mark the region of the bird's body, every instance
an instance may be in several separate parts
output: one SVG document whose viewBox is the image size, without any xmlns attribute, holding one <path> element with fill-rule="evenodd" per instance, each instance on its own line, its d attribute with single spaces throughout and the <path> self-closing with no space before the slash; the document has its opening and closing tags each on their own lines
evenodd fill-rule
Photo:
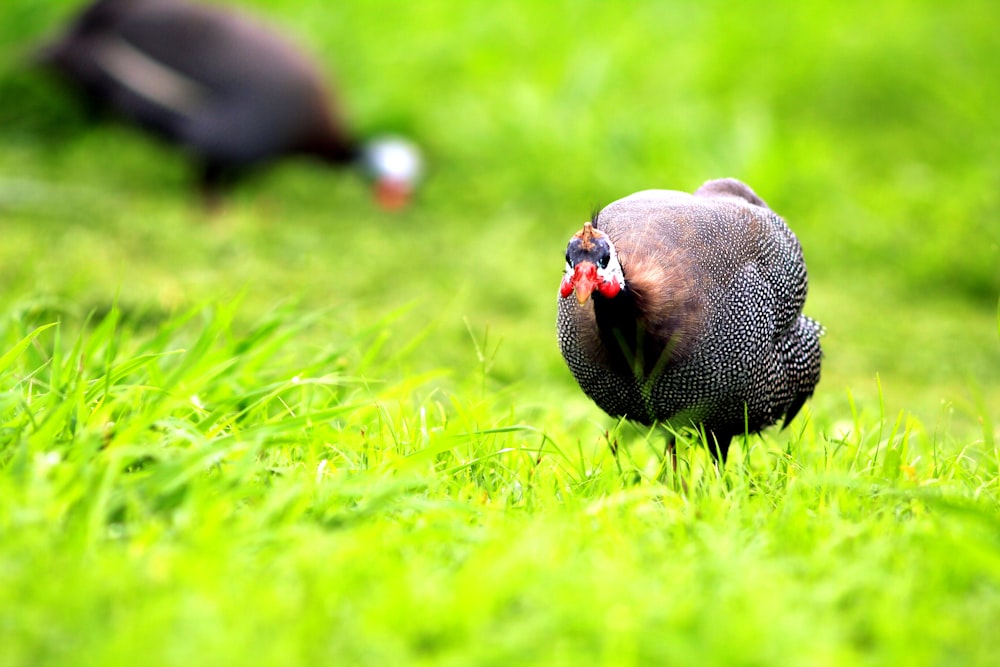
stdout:
<svg viewBox="0 0 1000 667">
<path fill-rule="evenodd" d="M 789 227 L 744 184 L 729 178 L 707 183 L 694 194 L 660 190 L 638 192 L 604 208 L 589 227 L 571 239 L 557 319 L 560 350 L 581 387 L 606 413 L 648 424 L 663 422 L 704 428 L 724 457 L 733 435 L 758 431 L 782 419 L 790 420 L 812 393 L 819 379 L 821 326 L 801 314 L 807 290 L 807 275 L 800 245 Z M 603 288 L 617 281 L 618 290 Z M 575 288 L 578 299 L 568 298 Z"/>
<path fill-rule="evenodd" d="M 217 191 L 246 169 L 289 155 L 310 155 L 336 165 L 364 165 L 365 148 L 347 129 L 317 67 L 293 45 L 267 27 L 234 11 L 177 0 L 97 0 L 80 14 L 64 35 L 43 50 L 39 59 L 80 87 L 93 107 L 104 108 L 188 151 L 198 164 L 200 184 L 206 192 Z"/>
</svg>

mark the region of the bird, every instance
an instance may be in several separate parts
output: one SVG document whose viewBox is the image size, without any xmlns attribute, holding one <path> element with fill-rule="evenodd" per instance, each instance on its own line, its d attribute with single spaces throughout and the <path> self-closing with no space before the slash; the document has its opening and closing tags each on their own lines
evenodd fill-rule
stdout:
<svg viewBox="0 0 1000 667">
<path fill-rule="evenodd" d="M 733 436 L 756 433 L 782 420 L 786 426 L 813 394 L 820 377 L 822 325 L 802 313 L 809 283 L 802 248 L 791 228 L 748 186 L 735 178 L 709 180 L 692 194 L 673 190 L 642 190 L 599 209 L 568 242 L 565 270 L 559 289 L 556 329 L 561 354 L 583 392 L 612 417 L 628 419 L 647 426 L 692 427 L 702 433 L 715 460 L 724 464 Z M 668 429 L 668 451 L 673 454 L 674 438 Z"/>
<path fill-rule="evenodd" d="M 57 73 L 81 92 L 89 107 L 114 114 L 188 152 L 195 166 L 197 184 L 205 202 L 211 204 L 247 172 L 291 155 L 311 156 L 334 166 L 356 168 L 374 184 L 375 200 L 387 210 L 405 207 L 423 168 L 420 152 L 410 140 L 391 135 L 360 141 L 348 128 L 316 64 L 287 39 L 255 19 L 226 8 L 189 3 L 184 0 L 97 0 L 81 10 L 61 35 L 35 51 L 34 62 Z"/>
</svg>

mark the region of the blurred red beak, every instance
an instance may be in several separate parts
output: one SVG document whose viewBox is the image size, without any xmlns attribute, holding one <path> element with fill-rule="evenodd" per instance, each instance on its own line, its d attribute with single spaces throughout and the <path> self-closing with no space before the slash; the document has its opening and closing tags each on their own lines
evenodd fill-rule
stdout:
<svg viewBox="0 0 1000 667">
<path fill-rule="evenodd" d="M 379 206 L 385 210 L 398 210 L 403 208 L 409 203 L 410 195 L 410 188 L 408 184 L 402 181 L 387 179 L 379 180 L 375 185 L 375 197 Z"/>
<path fill-rule="evenodd" d="M 590 298 L 592 293 L 597 286 L 599 281 L 596 266 L 590 262 L 580 262 L 575 267 L 572 281 L 579 304 L 582 305 Z"/>
</svg>

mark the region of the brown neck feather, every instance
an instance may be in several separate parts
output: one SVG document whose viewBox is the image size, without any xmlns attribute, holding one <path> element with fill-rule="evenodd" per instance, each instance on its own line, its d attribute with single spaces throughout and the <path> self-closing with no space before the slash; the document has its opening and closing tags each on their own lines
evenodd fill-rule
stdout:
<svg viewBox="0 0 1000 667">
<path fill-rule="evenodd" d="M 682 270 L 679 264 L 649 255 L 623 253 L 621 259 L 627 288 L 614 299 L 595 298 L 594 311 L 600 335 L 609 352 L 609 360 L 616 365 L 623 365 L 635 372 L 640 365 L 646 376 L 690 353 L 702 324 L 702 304 L 695 296 L 696 292 L 689 273 Z"/>
</svg>

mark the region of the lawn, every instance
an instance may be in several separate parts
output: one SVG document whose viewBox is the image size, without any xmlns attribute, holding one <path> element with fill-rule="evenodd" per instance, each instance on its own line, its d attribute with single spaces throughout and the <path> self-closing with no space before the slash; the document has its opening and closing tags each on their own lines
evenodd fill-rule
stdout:
<svg viewBox="0 0 1000 667">
<path fill-rule="evenodd" d="M 400 214 L 379 211 L 360 178 L 302 161 L 286 162 L 241 184 L 215 216 L 197 207 L 184 157 L 122 124 L 95 124 L 54 81 L 19 65 L 24 54 L 70 15 L 76 2 L 7 0 L 0 34 L 0 665 L 578 665 L 991 665 L 1000 646 L 1000 132 L 994 6 L 986 2 L 767 3 L 571 2 L 245 2 L 246 8 L 292 35 L 323 63 L 357 132 L 395 131 L 415 138 L 425 150 L 429 173 L 413 206 Z M 694 441 L 681 442 L 679 480 L 663 474 L 661 434 L 608 418 L 580 392 L 558 354 L 553 321 L 566 241 L 597 206 L 652 186 L 689 191 L 720 175 L 743 179 L 787 220 L 802 241 L 811 277 L 806 312 L 825 325 L 823 378 L 813 399 L 790 426 L 740 440 L 721 471 Z"/>
</svg>

